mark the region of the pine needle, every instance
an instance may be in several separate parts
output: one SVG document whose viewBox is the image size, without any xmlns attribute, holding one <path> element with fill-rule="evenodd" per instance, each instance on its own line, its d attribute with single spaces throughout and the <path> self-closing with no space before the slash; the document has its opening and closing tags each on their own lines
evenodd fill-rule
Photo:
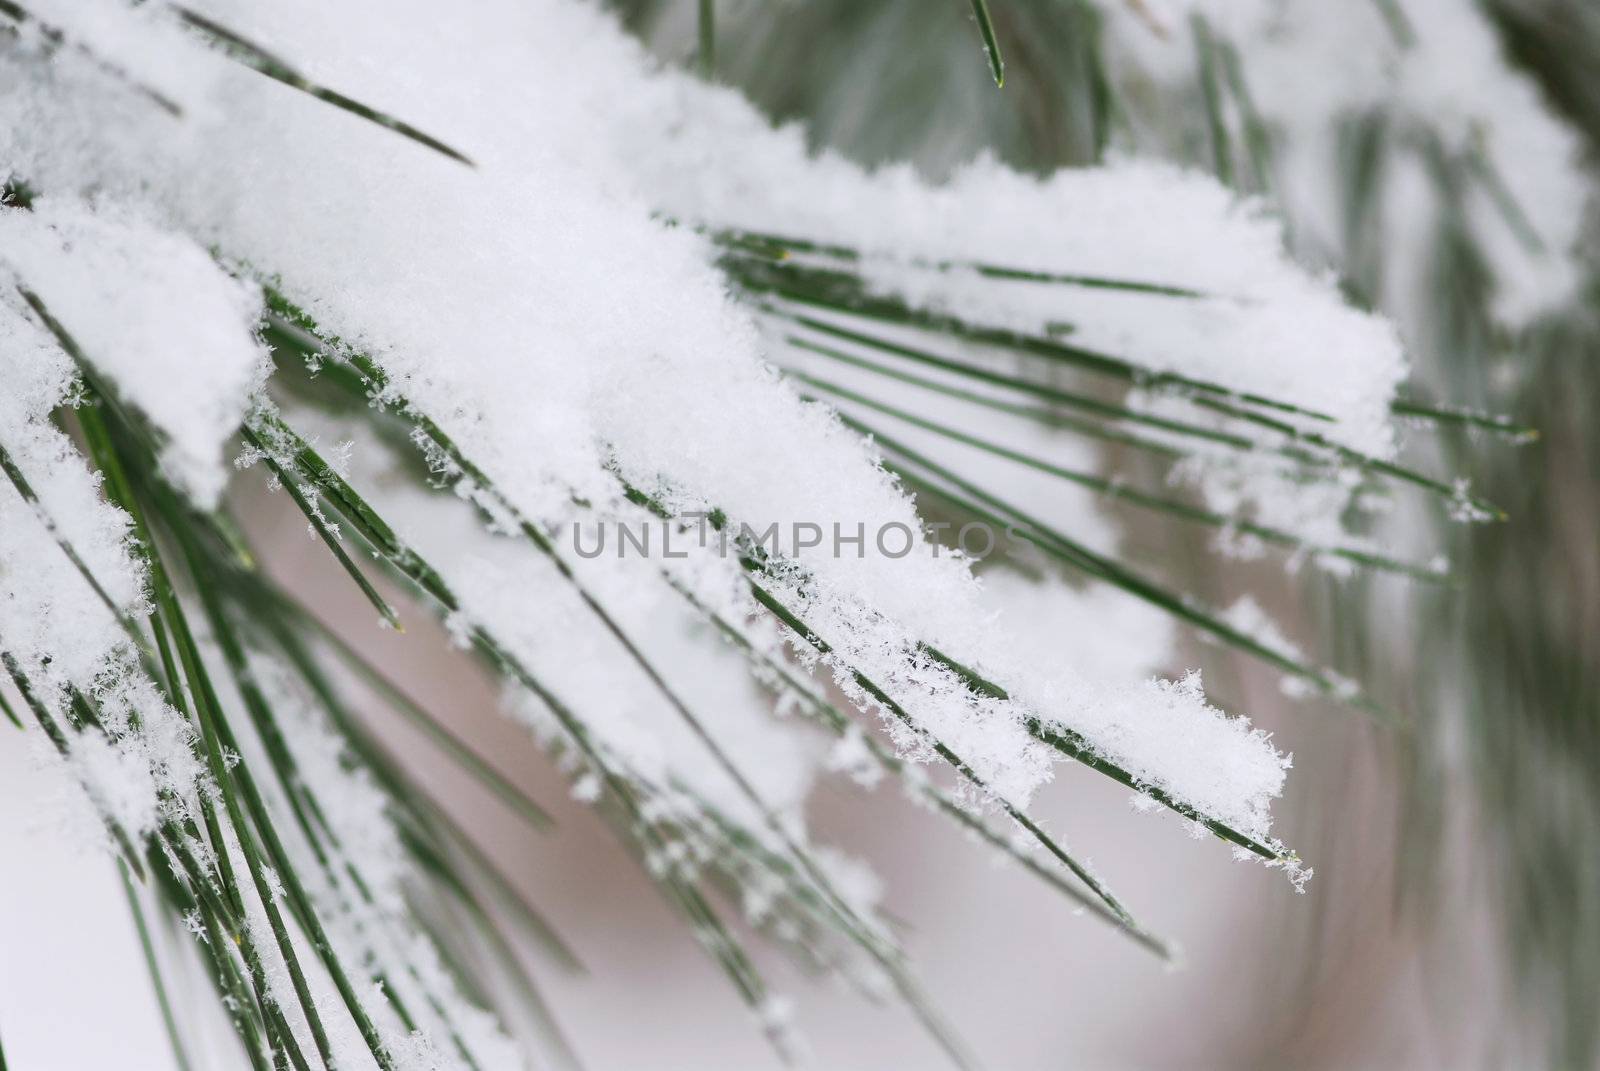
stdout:
<svg viewBox="0 0 1600 1071">
<path fill-rule="evenodd" d="M 971 0 L 973 16 L 978 25 L 982 39 L 984 52 L 988 61 L 997 88 L 1004 87 L 1004 64 L 995 34 L 986 0 Z"/>
<path fill-rule="evenodd" d="M 410 124 L 331 89 L 312 82 L 294 68 L 291 64 L 231 30 L 189 9 L 174 4 L 174 10 L 183 21 L 222 48 L 228 55 L 263 75 L 367 121 L 376 124 L 470 167 L 475 167 L 474 162 L 462 153 Z"/>
<path fill-rule="evenodd" d="M 191 1071 L 192 1067 L 172 1005 L 156 950 L 125 860 L 118 859 L 118 870 L 149 974 L 153 990 L 174 1057 L 180 1071 Z M 0 1071 L 4 1071 L 2 1058 L 0 1058 Z"/>
<path fill-rule="evenodd" d="M 698 0 L 698 64 L 702 77 L 711 78 L 715 72 L 715 50 L 716 38 L 715 15 L 715 0 Z"/>
<path fill-rule="evenodd" d="M 920 453 L 855 418 L 841 415 L 840 420 L 934 478 L 935 483 L 911 473 L 901 473 L 915 484 L 954 501 L 963 508 L 1001 528 L 1008 528 L 1060 561 L 1115 586 L 1147 602 L 1290 675 L 1305 680 L 1323 694 L 1334 697 L 1384 722 L 1393 720 L 1348 685 L 1335 680 L 1323 671 L 1266 646 L 1222 621 L 1191 598 L 1173 594 L 1125 566 L 1091 550 Z"/>
<path fill-rule="evenodd" d="M 86 57 L 100 70 L 123 84 L 173 118 L 181 118 L 184 113 L 180 105 L 159 91 L 133 78 L 119 66 L 100 56 L 80 42 L 70 41 L 60 28 L 40 21 L 14 0 L 0 0 L 0 15 L 10 19 L 18 25 L 33 25 L 44 39 L 53 47 L 69 45 L 77 52 Z"/>
<path fill-rule="evenodd" d="M 248 423 L 241 428 L 241 433 L 262 455 L 264 461 L 278 478 L 281 485 L 344 570 L 354 581 L 362 593 L 380 614 L 383 621 L 398 632 L 405 632 L 397 612 L 376 590 L 364 574 L 354 563 L 342 547 L 340 539 L 319 510 L 310 503 L 295 477 L 285 472 Z"/>
<path fill-rule="evenodd" d="M 1145 493 L 1121 481 L 1069 469 L 1021 451 L 1016 451 L 802 372 L 788 371 L 788 376 L 842 400 L 869 407 L 935 434 L 1094 491 L 1106 497 L 1216 529 L 1253 536 L 1290 551 L 1335 557 L 1434 584 L 1444 581 L 1444 575 L 1431 567 L 1395 560 L 1370 551 L 1346 547 L 1313 545 L 1285 531 L 1189 505 L 1176 499 Z"/>
</svg>

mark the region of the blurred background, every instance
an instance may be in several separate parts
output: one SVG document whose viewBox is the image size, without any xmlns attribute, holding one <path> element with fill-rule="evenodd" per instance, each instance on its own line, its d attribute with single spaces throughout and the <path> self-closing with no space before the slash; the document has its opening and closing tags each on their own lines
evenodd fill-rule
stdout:
<svg viewBox="0 0 1600 1071">
<path fill-rule="evenodd" d="M 1379 727 L 1346 708 L 1284 697 L 1273 677 L 1216 647 L 1185 642 L 1169 672 L 1199 665 L 1218 704 L 1250 713 L 1297 762 L 1274 829 L 1317 868 L 1306 895 L 1164 819 L 1134 812 L 1126 790 L 1067 769 L 1038 799 L 1035 812 L 1071 825 L 1073 848 L 1115 879 L 1131 908 L 1184 947 L 1183 964 L 1170 970 L 1110 930 L 1073 916 L 1055 895 L 886 789 L 863 806 L 858 787 L 828 782 L 810 804 L 814 835 L 871 861 L 930 993 L 992 1068 L 1600 1067 L 1600 437 L 1589 412 L 1600 398 L 1600 281 L 1592 223 L 1573 257 L 1582 278 L 1571 297 L 1518 323 L 1499 315 L 1495 295 L 1517 283 L 1458 213 L 1463 162 L 1398 135 L 1344 157 L 1324 178 L 1338 210 L 1315 221 L 1292 183 L 1274 181 L 1274 130 L 1219 152 L 1197 87 L 1115 40 L 1118 19 L 1191 56 L 1191 24 L 1160 5 L 1001 0 L 990 3 L 1008 77 L 995 90 L 966 3 L 925 0 L 717 0 L 713 77 L 747 94 L 776 120 L 802 122 L 815 146 L 870 164 L 907 160 L 934 178 L 981 152 L 1036 173 L 1136 151 L 1210 170 L 1278 207 L 1302 257 L 1339 273 L 1353 298 L 1394 315 L 1407 336 L 1417 394 L 1512 415 L 1542 432 L 1538 443 L 1509 447 L 1453 432 L 1429 447 L 1512 516 L 1508 524 L 1463 526 L 1424 516 L 1394 517 L 1394 540 L 1447 552 L 1461 583 L 1437 592 L 1381 580 L 1332 580 L 1212 557 L 1182 533 L 1119 515 L 1131 553 L 1159 558 L 1204 596 L 1250 588 L 1296 641 L 1360 679 L 1406 722 L 1401 730 Z M 364 649 L 553 811 L 556 832 L 530 836 L 401 722 L 370 712 L 404 755 L 426 771 L 505 871 L 574 944 L 589 974 L 541 976 L 555 1011 L 588 1068 L 766 1068 L 777 1061 L 731 991 L 626 852 L 519 728 L 498 712 L 498 688 L 421 623 L 406 638 L 354 627 Z M 140 969 L 110 864 L 59 848 L 51 778 L 17 748 L 0 754 L 0 1002 L 54 1007 L 5 1037 L 15 1068 L 167 1067 L 158 1021 L 99 967 L 111 947 Z M 1491 26 L 1510 75 L 1527 80 L 1592 158 L 1600 146 L 1600 7 L 1589 0 L 1448 0 Z M 766 952 L 774 983 L 793 996 L 815 1067 L 842 1069 L 942 1067 L 942 1057 L 907 1015 L 809 981 Z M 282 500 L 247 502 L 273 572 L 340 626 L 369 622 L 371 613 Z M 1421 155 L 1431 198 L 1418 245 L 1391 249 L 1397 229 L 1359 194 L 1385 159 Z M 693 0 L 627 0 L 616 12 L 667 64 L 701 61 L 700 5 Z M 104 930 L 42 932 L 35 921 L 64 895 L 103 905 Z M 122 1022 L 76 1031 L 76 1009 L 104 988 Z M 1347 144 L 1371 116 L 1327 115 Z M 1390 286 L 1398 271 L 1423 272 L 1427 286 Z M 1394 4 L 1345 0 L 1386 19 Z M 1425 38 L 1431 22 L 1413 15 L 1409 31 Z M 94 953 L 98 974 L 74 970 Z"/>
</svg>

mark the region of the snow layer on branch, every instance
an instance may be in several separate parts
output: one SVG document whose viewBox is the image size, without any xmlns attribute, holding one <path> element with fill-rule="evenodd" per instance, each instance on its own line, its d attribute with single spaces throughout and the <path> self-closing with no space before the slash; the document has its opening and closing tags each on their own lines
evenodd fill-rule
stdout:
<svg viewBox="0 0 1600 1071">
<path fill-rule="evenodd" d="M 119 607 L 138 606 L 143 598 L 143 578 L 128 550 L 129 518 L 99 502 L 97 483 L 65 435 L 48 422 L 50 411 L 67 401 L 75 377 L 71 361 L 24 308 L 14 291 L 0 298 L 0 441 L 40 501 L 40 510 L 71 545 Z M 115 619 L 56 545 L 50 530 L 7 478 L 0 477 L 0 581 L 7 597 L 0 599 L 0 644 L 30 672 L 47 665 L 54 680 L 87 686 L 122 634 Z"/>
<path fill-rule="evenodd" d="M 761 361 L 760 338 L 746 313 L 729 299 L 705 239 L 651 217 L 658 212 L 844 237 L 916 257 L 999 256 L 1025 264 L 1203 284 L 1231 292 L 1153 328 L 1145 360 L 1179 361 L 1178 341 L 1216 336 L 1250 352 L 1236 367 L 1194 366 L 1229 383 L 1348 407 L 1347 433 L 1378 450 L 1381 409 L 1398 368 L 1387 334 L 1337 306 L 1327 285 L 1295 273 L 1280 256 L 1275 230 L 1204 181 L 1144 167 L 1038 183 L 980 164 L 947 189 L 928 188 L 901 171 L 869 176 L 834 159 L 808 160 L 796 132 L 775 132 L 739 98 L 671 72 L 655 72 L 609 18 L 566 0 L 490 0 L 445 18 L 429 3 L 266 4 L 214 0 L 196 7 L 331 86 L 442 138 L 477 162 L 474 169 L 196 48 L 194 82 L 219 87 L 185 134 L 154 152 L 120 142 L 4 143 L 16 165 L 47 192 L 103 188 L 141 198 L 172 225 L 271 278 L 327 332 L 375 356 L 401 396 L 437 421 L 525 515 L 562 528 L 582 516 L 575 494 L 604 518 L 626 514 L 612 470 L 682 510 L 716 508 L 759 529 L 778 522 L 789 554 L 793 522 L 921 530 L 913 503 L 825 407 L 803 404 Z M 1049 774 L 1053 756 L 1027 735 L 1029 719 L 1062 719 L 1142 778 L 1250 832 L 1265 834 L 1265 803 L 1282 785 L 1282 760 L 1264 738 L 1207 706 L 1193 689 L 1092 684 L 1067 665 L 1029 665 L 1011 648 L 963 559 L 933 555 L 918 534 L 914 554 L 816 555 L 776 583 L 844 661 L 866 672 L 981 771 L 997 793 L 1020 804 Z M 563 649 L 538 623 L 550 586 L 499 586 L 475 612 L 535 647 Z M 109 81 L 75 101 L 24 84 L 4 103 L 42 123 L 122 91 Z M 992 676 L 1016 701 L 985 699 L 917 650 L 919 638 Z M 1041 315 L 1023 292 L 991 288 L 969 296 L 1003 323 Z M 609 606 L 622 606 L 649 564 L 593 572 Z M 1130 323 L 1154 318 L 1150 299 L 1099 329 L 1107 346 L 1132 339 Z M 736 590 L 737 567 L 727 559 L 706 568 L 724 593 Z M 923 270 L 916 281 L 937 304 L 944 276 Z M 1309 388 L 1275 371 L 1287 365 L 1302 371 Z M 152 137 L 169 119 L 152 111 Z M 159 21 L 149 7 L 126 17 Z M 748 604 L 713 603 L 734 615 Z"/>
<path fill-rule="evenodd" d="M 870 174 L 839 158 L 808 160 L 799 130 L 767 130 L 747 107 L 718 102 L 702 146 L 667 142 L 665 158 L 654 162 L 671 181 L 662 191 L 663 202 L 689 218 L 856 245 L 869 255 L 864 270 L 877 289 L 970 321 L 1042 337 L 1071 324 L 1070 343 L 1159 372 L 1169 372 L 1325 412 L 1336 419 L 1330 436 L 1362 452 L 1387 457 L 1394 449 L 1387 407 L 1406 369 L 1398 340 L 1386 322 L 1346 306 L 1331 278 L 1314 278 L 1287 258 L 1278 222 L 1205 176 L 1156 163 L 1127 161 L 1098 169 L 1063 171 L 1041 180 L 982 159 L 956 172 L 946 185 L 930 186 L 905 167 Z M 962 270 L 931 270 L 923 265 L 955 261 L 1184 288 L 1208 295 L 1199 299 L 1028 281 L 995 281 Z M 661 120 L 651 114 L 637 119 L 640 127 Z"/>
<path fill-rule="evenodd" d="M 717 810 L 761 834 L 762 818 L 677 715 L 549 562 L 513 529 L 490 530 L 467 505 L 416 485 L 391 457 L 367 445 L 352 454 L 350 476 L 416 552 L 439 571 L 464 608 L 445 623 L 462 647 L 468 644 L 467 628 L 483 627 L 584 719 L 586 728 L 616 766 L 663 793 L 690 789 Z M 569 565 L 736 762 L 746 778 L 759 783 L 765 802 L 799 831 L 819 749 L 792 719 L 784 724 L 757 712 L 765 705 L 734 651 L 703 624 L 638 551 L 619 561 L 616 529 L 607 525 L 605 550 L 593 559 L 571 553 L 573 546 L 595 546 L 594 517 L 587 517 L 588 532 L 574 545 L 570 525 L 556 534 Z M 522 688 L 510 690 L 509 708 L 552 740 L 563 740 L 562 730 L 547 708 Z M 325 440 L 359 430 L 298 409 L 290 414 L 296 427 L 317 429 Z M 663 528 L 633 517 L 634 532 L 660 554 Z M 672 552 L 695 547 L 694 535 L 676 536 Z M 529 593 L 537 593 L 538 613 L 529 613 Z M 709 597 L 723 605 L 726 592 Z"/>
<path fill-rule="evenodd" d="M 12 657 L 66 742 L 65 762 L 100 817 L 127 835 L 135 850 L 168 819 L 200 821 L 196 802 L 209 788 L 192 727 L 142 671 L 120 623 L 56 543 L 68 542 L 120 612 L 137 617 L 147 609 L 144 567 L 130 551 L 130 518 L 100 496 L 99 483 L 71 443 L 49 420 L 52 410 L 72 403 L 77 367 L 15 290 L 0 293 L 0 444 L 41 500 L 36 509 L 0 477 L 0 649 Z M 89 359 L 170 436 L 166 457 L 174 477 L 214 499 L 223 484 L 220 454 L 259 378 L 260 351 L 252 336 L 258 292 L 226 275 L 192 241 L 114 213 L 39 201 L 35 212 L 0 209 L 0 243 L 5 263 L 89 353 Z M 315 790 L 346 863 L 361 872 L 362 896 L 330 879 L 316 889 L 326 925 L 348 963 L 379 963 L 433 1036 L 463 1035 L 496 1067 L 519 1068 L 524 1062 L 490 1017 L 461 998 L 434 945 L 407 921 L 399 840 L 384 797 L 309 708 L 283 688 L 277 667 L 264 662 L 253 669 L 271 698 L 302 782 Z M 372 1066 L 329 978 L 314 973 L 310 982 L 344 1067 Z M 288 1007 L 297 999 L 261 906 L 246 895 L 247 918 L 273 997 Z M 445 1066 L 428 1034 L 408 1029 L 394 1016 L 381 1019 L 399 1067 L 419 1071 Z M 71 731 L 68 688 L 84 695 L 94 706 L 98 726 Z M 224 838 L 237 874 L 247 872 L 231 827 Z M 372 993 L 373 1007 L 388 1005 L 388 995 Z M 222 680 L 230 709 L 239 701 Z M 322 874 L 309 856 L 302 870 Z"/>
<path fill-rule="evenodd" d="M 11 293 L 0 299 L 0 444 L 39 501 L 28 503 L 9 479 L 0 477 L 0 649 L 11 657 L 58 726 L 64 726 L 67 689 L 74 689 L 95 701 L 105 735 L 94 731 L 70 737 L 68 762 L 98 808 L 134 836 L 150 831 L 160 816 L 159 792 L 188 797 L 202 775 L 188 722 L 166 704 L 153 684 L 136 671 L 127 638 L 116 618 L 58 544 L 68 544 L 120 612 L 134 615 L 145 608 L 145 574 L 129 548 L 130 518 L 100 498 L 98 482 L 66 436 L 48 421 L 51 411 L 69 401 L 75 377 L 71 361 L 22 306 L 20 298 Z"/>
<path fill-rule="evenodd" d="M 226 275 L 196 244 L 113 206 L 92 207 L 42 197 L 32 211 L 0 210 L 0 256 L 21 284 L 38 296 L 99 372 L 108 376 L 121 400 L 131 403 L 151 420 L 163 438 L 161 459 L 167 473 L 203 507 L 215 506 L 229 475 L 222 448 L 238 427 L 266 372 L 265 352 L 253 335 L 260 308 L 259 288 Z"/>
</svg>

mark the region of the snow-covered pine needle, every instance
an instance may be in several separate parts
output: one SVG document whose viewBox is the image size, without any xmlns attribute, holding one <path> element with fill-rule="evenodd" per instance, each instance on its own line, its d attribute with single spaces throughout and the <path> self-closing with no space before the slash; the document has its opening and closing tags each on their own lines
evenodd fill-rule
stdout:
<svg viewBox="0 0 1600 1071">
<path fill-rule="evenodd" d="M 72 46 L 107 74 L 123 82 L 173 118 L 182 118 L 183 108 L 160 91 L 131 77 L 116 64 L 100 56 L 90 47 L 82 42 L 69 39 L 65 31 L 50 23 L 36 20 L 25 7 L 13 0 L 0 0 L 0 15 L 10 20 L 16 26 L 4 28 L 13 35 L 18 27 L 34 28 L 51 47 Z"/>
<path fill-rule="evenodd" d="M 1311 545 L 1293 534 L 1264 526 L 1244 518 L 1230 517 L 1168 497 L 1145 493 L 1124 482 L 1066 468 L 1039 457 L 1016 451 L 851 390 L 801 371 L 788 373 L 798 382 L 825 392 L 833 399 L 865 406 L 909 424 L 1066 481 L 1089 488 L 1108 497 L 1213 528 L 1239 532 L 1295 552 L 1303 552 L 1313 556 L 1325 554 L 1426 582 L 1441 582 L 1444 578 L 1432 567 L 1392 559 L 1373 551 L 1341 546 L 1322 547 Z M 812 346 L 815 353 L 823 348 Z"/>
<path fill-rule="evenodd" d="M 264 75 L 337 108 L 392 131 L 470 167 L 474 165 L 472 160 L 450 146 L 407 123 L 338 92 L 310 81 L 287 62 L 231 30 L 185 7 L 174 5 L 174 9 L 185 23 L 204 34 L 236 59 Z"/>
<path fill-rule="evenodd" d="M 319 459 L 309 445 L 282 422 L 273 420 L 270 434 L 279 437 L 298 464 L 330 494 L 330 498 L 373 543 L 376 548 L 396 562 L 405 559 L 398 567 L 437 598 L 445 602 L 446 592 L 436 570 L 410 550 L 403 548 L 366 502 Z M 1097 882 L 1030 819 L 1002 798 L 998 804 L 1017 822 L 1103 899 L 1120 919 L 1127 920 L 1126 912 Z M 807 642 L 827 655 L 828 647 L 766 589 L 753 582 L 750 588 L 758 601 Z M 434 423 L 419 416 L 423 433 L 460 470 L 478 481 L 487 478 Z M 387 380 L 370 359 L 350 350 L 338 355 L 357 369 L 367 390 L 381 395 L 388 390 Z M 857 671 L 850 670 L 857 683 L 907 725 L 915 728 L 918 722 L 875 683 Z M 929 738 L 935 750 L 981 791 L 987 791 L 981 778 L 944 742 Z M 1228 840 L 1247 846 L 1265 858 L 1278 859 L 1279 855 L 1211 818 L 1203 820 Z M 1108 773 L 1131 787 L 1138 787 L 1131 775 L 1106 762 L 1090 762 L 1091 767 Z M 630 489 L 635 500 L 647 502 L 656 514 L 666 516 L 664 508 Z M 1227 639 L 1242 635 L 1217 621 L 1213 629 Z M 527 534 L 526 520 L 511 518 Z M 1059 748 L 1061 737 L 1051 736 L 1050 743 Z M 1080 745 L 1075 758 L 1090 753 Z M 286 314 L 296 312 L 279 301 Z M 1188 808 L 1177 808 L 1188 817 L 1193 814 Z M 1172 805 L 1170 797 L 1152 796 Z M 1162 605 L 1175 603 L 1169 596 Z M 285 331 L 285 338 L 298 337 Z M 453 606 L 453 596 L 444 605 Z"/>
<path fill-rule="evenodd" d="M 563 964 L 576 957 L 342 699 L 320 660 L 330 652 L 490 792 L 536 826 L 538 805 L 256 570 L 249 537 L 223 503 L 226 446 L 240 433 L 385 621 L 399 619 L 345 545 L 371 556 L 507 686 L 508 704 L 601 809 L 782 1051 L 791 1049 L 766 978 L 722 910 L 719 889 L 808 963 L 880 970 L 958 1062 L 963 1048 L 921 994 L 877 907 L 835 880 L 800 819 L 805 792 L 822 771 L 758 705 L 774 693 L 934 807 L 1152 951 L 1166 951 L 1027 805 L 1060 760 L 1089 766 L 1274 865 L 1301 872 L 1269 827 L 1287 761 L 1259 731 L 1212 708 L 1193 684 L 1118 679 L 1021 661 L 1008 648 L 964 556 L 939 556 L 904 490 L 913 487 L 1326 693 L 1374 710 L 1359 688 L 1137 571 L 1063 519 L 1084 492 L 1113 497 L 1334 564 L 1415 571 L 1360 544 L 1345 516 L 1384 481 L 1410 484 L 1480 517 L 1493 507 L 1396 459 L 1393 416 L 1515 433 L 1514 422 L 1394 399 L 1404 365 L 1393 330 L 1287 260 L 1277 226 L 1204 177 L 1130 163 L 1033 180 L 981 163 L 942 186 L 815 156 L 726 91 L 645 63 L 609 20 L 574 2 L 490 3 L 443 24 L 428 5 L 337 9 L 213 0 L 189 7 L 4 0 L 0 13 L 23 25 L 0 48 L 21 74 L 0 92 L 36 129 L 27 139 L 0 132 L 11 199 L 0 211 L 0 256 L 20 289 L 0 295 L 4 369 L 27 389 L 0 401 L 0 543 L 8 667 L 88 788 L 106 822 L 129 867 L 150 867 L 164 908 L 183 920 L 252 1067 L 342 1062 L 508 1067 L 503 1031 L 471 1002 L 500 1003 L 446 920 L 466 919 L 512 976 L 553 1060 L 568 1049 L 489 908 L 502 905 Z M 1200 58 L 1217 172 L 1229 176 L 1238 140 L 1265 189 L 1272 145 L 1249 91 L 1248 53 L 1206 28 Z M 699 515 L 735 550 L 674 561 L 593 560 L 558 541 L 570 527 L 655 521 L 682 530 Z M 904 526 L 917 556 L 804 557 L 798 538 L 766 545 L 762 525 L 808 520 Z M 1193 478 L 1204 504 L 1127 489 L 1080 452 L 1078 438 L 1128 446 Z M 15 563 L 43 559 L 80 630 L 20 614 L 44 596 Z M 333 425 L 359 442 L 354 472 L 318 452 L 314 431 Z M 997 85 L 1005 75 L 986 4 L 971 4 Z M 92 468 L 50 423 L 74 408 Z M 879 434 L 851 404 L 909 424 L 904 441 Z M 987 826 L 985 808 L 1029 834 L 1035 854 Z M 700 4 L 701 63 L 711 72 L 715 12 Z M 831 393 L 845 414 L 800 399 L 793 382 Z M 301 413 L 296 390 L 307 383 L 328 409 Z M 1510 193 L 1495 200 L 1508 224 L 1527 209 Z M 970 476 L 968 450 L 1003 465 Z M 1016 481 L 1052 479 L 1043 503 Z"/>
</svg>

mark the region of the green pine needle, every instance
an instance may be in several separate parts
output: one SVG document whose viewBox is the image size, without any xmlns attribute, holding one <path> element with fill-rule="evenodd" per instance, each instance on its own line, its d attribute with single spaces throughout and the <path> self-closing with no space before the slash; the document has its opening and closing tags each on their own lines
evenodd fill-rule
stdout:
<svg viewBox="0 0 1600 1071">
<path fill-rule="evenodd" d="M 997 88 L 1004 87 L 1004 64 L 996 37 L 986 0 L 971 0 L 973 15 L 978 24 L 985 54 L 988 60 L 992 75 Z"/>
<path fill-rule="evenodd" d="M 715 49 L 716 39 L 715 16 L 715 0 L 698 0 L 698 64 L 702 76 L 709 79 L 715 74 Z"/>
<path fill-rule="evenodd" d="M 228 55 L 261 74 L 369 122 L 376 124 L 470 167 L 476 166 L 472 160 L 457 150 L 412 125 L 333 90 L 310 81 L 285 60 L 210 19 L 184 7 L 174 5 L 174 9 L 183 21 L 223 49 Z"/>
<path fill-rule="evenodd" d="M 1314 546 L 1291 534 L 1243 519 L 1205 510 L 1171 498 L 1141 492 L 1123 482 L 1069 469 L 1020 451 L 1016 451 L 802 372 L 788 371 L 787 376 L 849 402 L 871 408 L 938 435 L 1097 492 L 1110 498 L 1209 527 L 1250 535 L 1291 551 L 1341 558 L 1359 564 L 1437 584 L 1445 577 L 1429 567 L 1397 560 L 1369 551 L 1338 546 Z"/>
</svg>

